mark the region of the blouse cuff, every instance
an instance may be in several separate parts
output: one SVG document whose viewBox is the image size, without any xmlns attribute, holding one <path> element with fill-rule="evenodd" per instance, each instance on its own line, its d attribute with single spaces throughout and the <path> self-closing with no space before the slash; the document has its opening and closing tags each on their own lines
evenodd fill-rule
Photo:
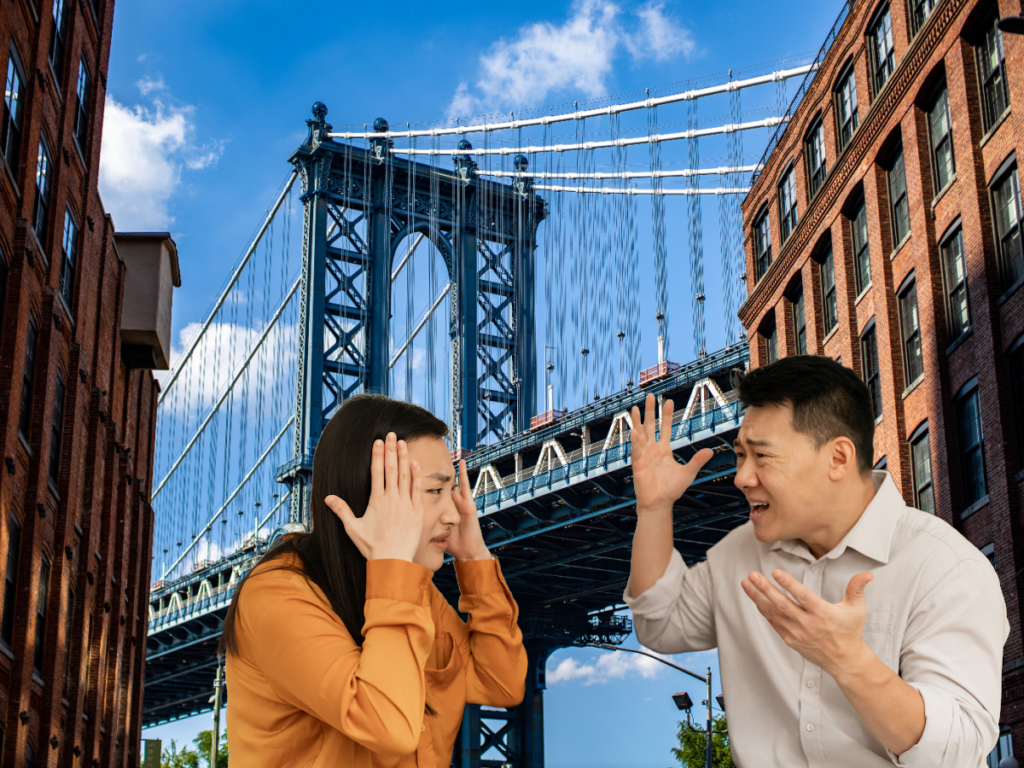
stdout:
<svg viewBox="0 0 1024 768">
<path fill-rule="evenodd" d="M 424 566 L 404 560 L 392 559 L 382 559 L 367 561 L 366 599 L 380 599 L 401 601 L 425 606 L 429 605 L 429 588 L 432 582 L 433 573 Z"/>
<path fill-rule="evenodd" d="M 499 564 L 496 557 L 486 560 L 455 560 L 454 564 L 460 591 L 462 595 L 495 594 L 505 592 Z"/>
</svg>

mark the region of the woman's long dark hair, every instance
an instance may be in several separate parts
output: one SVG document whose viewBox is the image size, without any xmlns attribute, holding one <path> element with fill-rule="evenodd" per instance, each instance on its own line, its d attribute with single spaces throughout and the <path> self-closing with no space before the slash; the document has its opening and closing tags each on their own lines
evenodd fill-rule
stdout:
<svg viewBox="0 0 1024 768">
<path fill-rule="evenodd" d="M 422 437 L 445 438 L 448 433 L 447 425 L 428 411 L 418 406 L 379 395 L 363 394 L 348 398 L 321 433 L 314 456 L 310 508 L 311 529 L 309 533 L 289 536 L 263 556 L 257 566 L 294 553 L 301 559 L 302 568 L 283 562 L 278 568 L 302 573 L 321 589 L 357 644 L 362 645 L 366 583 L 366 560 L 346 532 L 341 521 L 325 503 L 325 497 L 333 494 L 345 500 L 357 518 L 365 513 L 371 490 L 370 464 L 373 441 L 394 432 L 398 439 L 410 441 Z M 236 627 L 239 596 L 255 566 L 236 588 L 223 627 L 219 653 L 238 654 Z"/>
</svg>

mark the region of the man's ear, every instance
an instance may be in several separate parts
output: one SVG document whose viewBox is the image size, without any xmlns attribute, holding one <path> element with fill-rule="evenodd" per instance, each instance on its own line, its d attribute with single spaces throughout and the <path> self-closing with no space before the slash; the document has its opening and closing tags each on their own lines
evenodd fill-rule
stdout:
<svg viewBox="0 0 1024 768">
<path fill-rule="evenodd" d="M 842 480 L 850 473 L 858 472 L 857 464 L 856 449 L 852 441 L 848 437 L 840 436 L 830 441 L 825 447 L 827 452 L 829 476 L 831 480 L 836 481 Z"/>
</svg>

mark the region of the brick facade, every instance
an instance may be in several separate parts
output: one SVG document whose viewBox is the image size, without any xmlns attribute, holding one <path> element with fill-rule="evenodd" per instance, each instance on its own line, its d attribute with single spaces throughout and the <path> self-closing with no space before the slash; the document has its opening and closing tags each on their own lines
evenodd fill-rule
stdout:
<svg viewBox="0 0 1024 768">
<path fill-rule="evenodd" d="M 793 353 L 790 298 L 794 279 L 803 281 L 809 353 L 829 355 L 864 375 L 859 338 L 874 324 L 882 408 L 876 432 L 874 462 L 883 461 L 910 504 L 918 503 L 912 462 L 910 439 L 927 428 L 935 511 L 981 548 L 991 547 L 1007 603 L 1011 633 L 1004 652 L 1003 726 L 1010 726 L 1018 747 L 1024 747 L 1024 653 L 1019 579 L 1024 572 L 1024 523 L 1021 512 L 1024 454 L 1016 413 L 1024 392 L 1015 391 L 1008 355 L 1024 332 L 1024 288 L 1006 279 L 1006 260 L 997 235 L 991 185 L 1003 177 L 1024 139 L 1024 37 L 1003 36 L 1009 106 L 986 130 L 979 58 L 985 31 L 996 17 L 1020 14 L 1021 0 L 940 0 L 915 33 L 908 0 L 854 3 L 794 116 L 743 204 L 749 297 L 739 314 L 750 339 L 752 366 L 764 361 L 763 331 L 775 316 L 780 355 Z M 967 449 L 958 427 L 958 394 L 975 383 L 980 408 L 986 494 L 972 504 L 964 481 Z M 953 339 L 949 279 L 944 282 L 942 246 L 958 226 L 962 233 L 970 320 L 967 332 Z M 928 110 L 944 82 L 948 96 L 955 174 L 942 190 L 936 190 L 936 161 Z M 923 375 L 908 382 L 904 335 L 897 293 L 912 281 L 916 288 Z M 883 6 L 889 5 L 895 68 L 879 88 L 871 74 L 877 60 L 869 43 L 870 26 Z M 850 219 L 859 197 L 863 197 L 867 219 L 871 285 L 857 295 Z M 828 175 L 814 197 L 810 199 L 803 139 L 819 115 L 824 125 Z M 853 66 L 860 124 L 846 146 L 840 148 L 836 80 Z M 909 235 L 895 244 L 893 202 L 899 192 L 890 189 L 887 170 L 893 151 L 902 145 L 909 216 Z M 799 222 L 784 244 L 780 241 L 776 186 L 789 166 L 796 174 Z M 766 209 L 770 218 L 773 262 L 762 277 L 754 272 L 753 221 Z M 821 258 L 832 249 L 839 324 L 824 335 Z"/>
<path fill-rule="evenodd" d="M 6 292 L 0 284 L 0 414 L 3 464 L 0 468 L 0 590 L 10 591 L 10 644 L 0 639 L 0 766 L 23 768 L 32 752 L 36 766 L 138 766 L 153 513 L 149 503 L 158 386 L 149 370 L 128 370 L 121 360 L 119 331 L 126 268 L 115 249 L 113 220 L 105 213 L 97 188 L 104 100 L 114 5 L 110 0 L 13 0 L 0 4 L 0 65 L 5 76 L 15 50 L 22 78 L 20 147 L 8 163 L 0 150 L 0 279 L 6 271 Z M 36 236 L 37 154 L 42 135 L 52 157 L 48 221 Z M 77 222 L 77 264 L 67 301 L 62 293 L 62 241 L 68 210 Z M 19 427 L 30 323 L 38 329 L 27 435 Z M 54 2 L 65 8 L 62 63 L 53 67 Z M 78 117 L 79 72 L 83 63 L 88 75 L 88 108 Z M 50 564 L 45 621 L 38 620 L 44 558 Z M 15 520 L 20 530 L 16 574 L 6 573 Z M 64 383 L 63 419 L 55 432 L 58 380 Z M 54 480 L 50 470 L 51 445 L 59 434 Z M 42 653 L 37 655 L 38 627 L 42 627 Z"/>
</svg>

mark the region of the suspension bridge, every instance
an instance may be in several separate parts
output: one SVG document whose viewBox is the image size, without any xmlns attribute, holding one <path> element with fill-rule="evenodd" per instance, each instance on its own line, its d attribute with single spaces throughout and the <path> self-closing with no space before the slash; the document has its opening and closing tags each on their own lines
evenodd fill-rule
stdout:
<svg viewBox="0 0 1024 768">
<path fill-rule="evenodd" d="M 556 648 L 599 642 L 620 644 L 632 631 L 621 605 L 636 511 L 630 471 L 630 409 L 651 393 L 678 403 L 672 423 L 659 425 L 681 459 L 710 446 L 716 453 L 676 508 L 676 545 L 691 563 L 746 517 L 745 501 L 735 488 L 732 443 L 742 414 L 728 383 L 732 369 L 745 367 L 749 353 L 735 316 L 746 289 L 739 201 L 762 163 L 743 154 L 744 138 L 764 148 L 792 114 L 786 84 L 812 79 L 816 61 L 785 61 L 769 69 L 592 102 L 478 121 L 455 121 L 395 129 L 382 119 L 369 126 L 331 126 L 326 105 L 314 104 L 304 143 L 289 158 L 292 169 L 203 322 L 190 326 L 160 393 L 153 502 L 156 513 L 144 707 L 147 726 L 210 710 L 220 631 L 234 588 L 283 528 L 307 523 L 313 453 L 322 427 L 349 395 L 369 390 L 418 402 L 451 424 L 453 459 L 467 458 L 484 534 L 518 601 L 531 665 L 524 704 L 509 710 L 468 707 L 452 762 L 461 766 L 542 766 L 545 659 Z M 450 568 L 439 571 L 434 582 L 455 602 L 458 587 Z M 690 352 L 673 354 L 670 339 L 691 338 Z M 718 232 L 704 229 L 703 215 L 718 212 Z M 705 241 L 718 267 L 705 273 Z M 678 212 L 665 200 L 681 196 Z"/>
</svg>

